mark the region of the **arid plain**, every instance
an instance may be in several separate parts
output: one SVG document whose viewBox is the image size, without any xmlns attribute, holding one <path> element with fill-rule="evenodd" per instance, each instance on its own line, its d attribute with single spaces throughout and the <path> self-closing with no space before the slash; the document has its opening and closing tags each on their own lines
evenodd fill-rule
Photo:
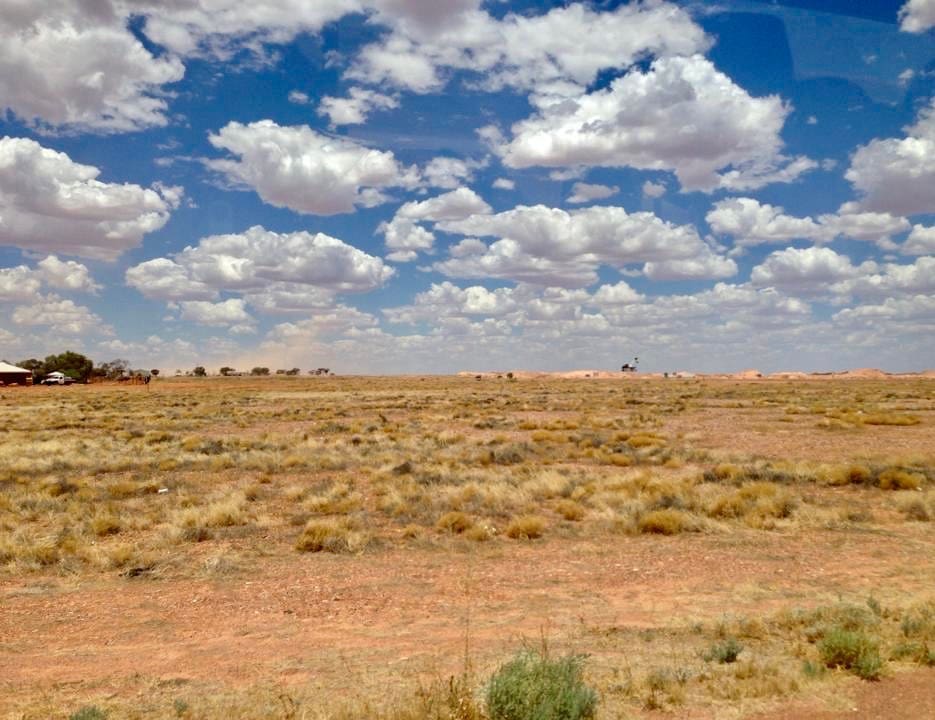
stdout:
<svg viewBox="0 0 935 720">
<path fill-rule="evenodd" d="M 101 385 L 0 390 L 0 718 L 305 718 L 466 719 L 484 717 L 484 686 L 495 669 L 524 647 L 583 656 L 584 680 L 599 693 L 597 718 L 927 717 L 935 716 L 935 379 L 926 377 L 783 379 L 497 377 L 161 378 L 147 386 Z"/>
</svg>

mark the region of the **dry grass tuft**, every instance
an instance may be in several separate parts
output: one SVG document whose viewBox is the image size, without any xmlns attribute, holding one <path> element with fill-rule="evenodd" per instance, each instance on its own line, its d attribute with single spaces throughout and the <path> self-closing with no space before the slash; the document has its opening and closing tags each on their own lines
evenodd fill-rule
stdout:
<svg viewBox="0 0 935 720">
<path fill-rule="evenodd" d="M 564 499 L 557 502 L 554 510 L 566 520 L 576 522 L 583 520 L 588 511 L 577 501 L 568 499 Z"/>
<path fill-rule="evenodd" d="M 338 520 L 313 520 L 308 522 L 296 542 L 294 547 L 301 552 L 358 553 L 363 551 L 370 542 L 368 535 L 357 528 L 356 524 L 345 518 Z"/>
<path fill-rule="evenodd" d="M 663 509 L 649 512 L 641 516 L 637 522 L 638 532 L 652 534 L 673 535 L 697 529 L 697 524 L 689 514 L 675 509 Z"/>
<path fill-rule="evenodd" d="M 546 527 L 546 521 L 541 517 L 534 515 L 525 515 L 515 518 L 509 523 L 505 531 L 505 535 L 512 539 L 530 540 L 540 538 L 544 534 Z"/>
<path fill-rule="evenodd" d="M 441 516 L 436 523 L 436 528 L 443 531 L 453 534 L 461 534 L 473 527 L 474 523 L 472 519 L 464 513 L 459 511 L 451 511 Z"/>
<path fill-rule="evenodd" d="M 879 487 L 884 490 L 916 490 L 920 488 L 925 478 L 919 473 L 914 473 L 899 469 L 891 468 L 880 473 L 877 480 Z"/>
</svg>

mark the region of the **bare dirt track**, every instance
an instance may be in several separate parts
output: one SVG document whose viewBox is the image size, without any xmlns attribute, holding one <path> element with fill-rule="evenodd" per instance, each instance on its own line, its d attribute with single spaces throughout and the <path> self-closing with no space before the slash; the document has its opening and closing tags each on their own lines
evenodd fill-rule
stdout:
<svg viewBox="0 0 935 720">
<path fill-rule="evenodd" d="M 780 637 L 771 620 L 795 609 L 878 604 L 894 628 L 907 607 L 935 600 L 935 532 L 926 515 L 935 455 L 935 383 L 921 378 L 793 382 L 716 380 L 617 382 L 576 378 L 479 383 L 472 379 L 408 378 L 388 387 L 379 379 L 183 381 L 150 388 L 21 389 L 2 396 L 17 420 L 0 440 L 0 633 L 0 719 L 68 718 L 81 705 L 101 705 L 115 718 L 238 717 L 237 711 L 172 710 L 216 697 L 238 698 L 258 687 L 306 698 L 311 715 L 250 711 L 239 716 L 329 718 L 343 702 L 393 700 L 428 679 L 462 672 L 469 657 L 477 685 L 519 648 L 544 636 L 556 651 L 587 654 L 587 672 L 603 695 L 598 718 L 924 718 L 935 705 L 935 669 L 890 659 L 880 682 L 861 681 L 838 669 L 809 680 L 800 669 L 814 645 Z M 374 539 L 354 552 L 296 552 L 296 539 L 305 522 L 352 516 Z M 710 666 L 701 653 L 739 618 L 766 627 L 742 638 L 756 683 Z M 627 686 L 629 668 L 688 668 L 694 680 L 654 710 L 641 685 Z M 438 517 L 461 510 L 500 529 L 483 543 L 442 531 Z M 659 509 L 675 509 L 694 524 L 670 536 L 639 530 L 639 519 Z M 869 481 L 831 481 L 856 462 L 868 472 L 900 471 L 907 488 L 888 492 Z M 530 540 L 507 539 L 505 529 L 513 514 L 544 515 L 545 536 Z M 747 491 L 791 498 L 787 510 L 727 509 Z M 52 560 L 33 559 L 33 544 L 67 536 Z M 26 444 L 49 468 L 37 472 L 14 452 Z M 776 668 L 795 681 L 776 690 L 765 686 Z M 560 503 L 575 500 L 584 519 L 563 519 Z M 479 492 L 499 482 L 494 507 L 481 505 Z M 23 428 L 43 412 L 61 428 Z M 84 526 L 107 512 L 123 524 Z M 234 519 L 203 522 L 220 508 Z M 47 460 L 43 447 L 66 460 Z"/>
</svg>

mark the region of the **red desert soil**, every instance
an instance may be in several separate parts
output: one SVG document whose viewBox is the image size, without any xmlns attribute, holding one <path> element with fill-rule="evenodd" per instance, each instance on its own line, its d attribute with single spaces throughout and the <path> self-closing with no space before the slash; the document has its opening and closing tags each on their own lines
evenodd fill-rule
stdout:
<svg viewBox="0 0 935 720">
<path fill-rule="evenodd" d="M 935 669 L 924 669 L 888 677 L 876 683 L 853 682 L 846 696 L 843 709 L 827 710 L 816 707 L 814 703 L 798 701 L 789 703 L 786 707 L 753 716 L 749 720 L 920 720 L 935 718 Z"/>
<path fill-rule="evenodd" d="M 721 409 L 703 409 L 664 419 L 664 431 L 672 435 L 682 435 L 698 448 L 717 450 L 721 454 L 749 455 L 777 460 L 793 457 L 797 460 L 835 463 L 868 460 L 885 461 L 889 458 L 935 455 L 935 435 L 925 426 L 896 427 L 888 426 L 865 426 L 860 433 L 841 433 L 818 426 L 820 416 L 796 415 L 793 422 L 785 423 L 776 422 L 782 415 L 782 410 L 734 410 L 729 417 Z"/>
<path fill-rule="evenodd" d="M 616 538 L 611 542 L 561 539 L 527 544 L 514 543 L 445 552 L 438 549 L 400 548 L 357 557 L 307 555 L 266 562 L 246 579 L 234 575 L 217 580 L 166 579 L 144 580 L 107 579 L 69 587 L 67 579 L 0 581 L 0 712 L 12 713 L 18 693 L 38 694 L 67 686 L 126 695 L 128 679 L 137 676 L 172 682 L 205 682 L 231 688 L 261 682 L 311 682 L 338 692 L 347 684 L 359 688 L 385 681 L 387 672 L 411 676 L 428 671 L 456 672 L 464 645 L 466 617 L 470 616 L 472 650 L 483 667 L 512 654 L 523 637 L 535 637 L 544 629 L 567 641 L 571 650 L 589 652 L 587 629 L 662 626 L 685 619 L 715 620 L 726 611 L 759 615 L 783 607 L 833 602 L 839 595 L 864 597 L 871 592 L 885 602 L 889 594 L 930 592 L 935 566 L 931 537 L 917 526 L 902 525 L 893 533 L 815 531 L 795 535 L 742 531 L 728 535 Z M 924 673 L 901 678 L 920 708 L 930 707 L 935 689 Z M 893 685 L 889 682 L 860 687 L 856 702 L 884 708 Z"/>
</svg>

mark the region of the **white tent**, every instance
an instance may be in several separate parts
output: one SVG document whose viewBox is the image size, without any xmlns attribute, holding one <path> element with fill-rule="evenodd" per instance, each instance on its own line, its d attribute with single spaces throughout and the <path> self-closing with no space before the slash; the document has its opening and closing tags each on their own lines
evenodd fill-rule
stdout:
<svg viewBox="0 0 935 720">
<path fill-rule="evenodd" d="M 32 372 L 23 368 L 0 361 L 0 383 L 5 384 L 26 384 L 32 376 Z"/>
<path fill-rule="evenodd" d="M 5 362 L 0 361 L 0 374 L 12 373 L 13 374 L 23 374 L 28 375 L 32 374 L 31 371 Z"/>
</svg>

